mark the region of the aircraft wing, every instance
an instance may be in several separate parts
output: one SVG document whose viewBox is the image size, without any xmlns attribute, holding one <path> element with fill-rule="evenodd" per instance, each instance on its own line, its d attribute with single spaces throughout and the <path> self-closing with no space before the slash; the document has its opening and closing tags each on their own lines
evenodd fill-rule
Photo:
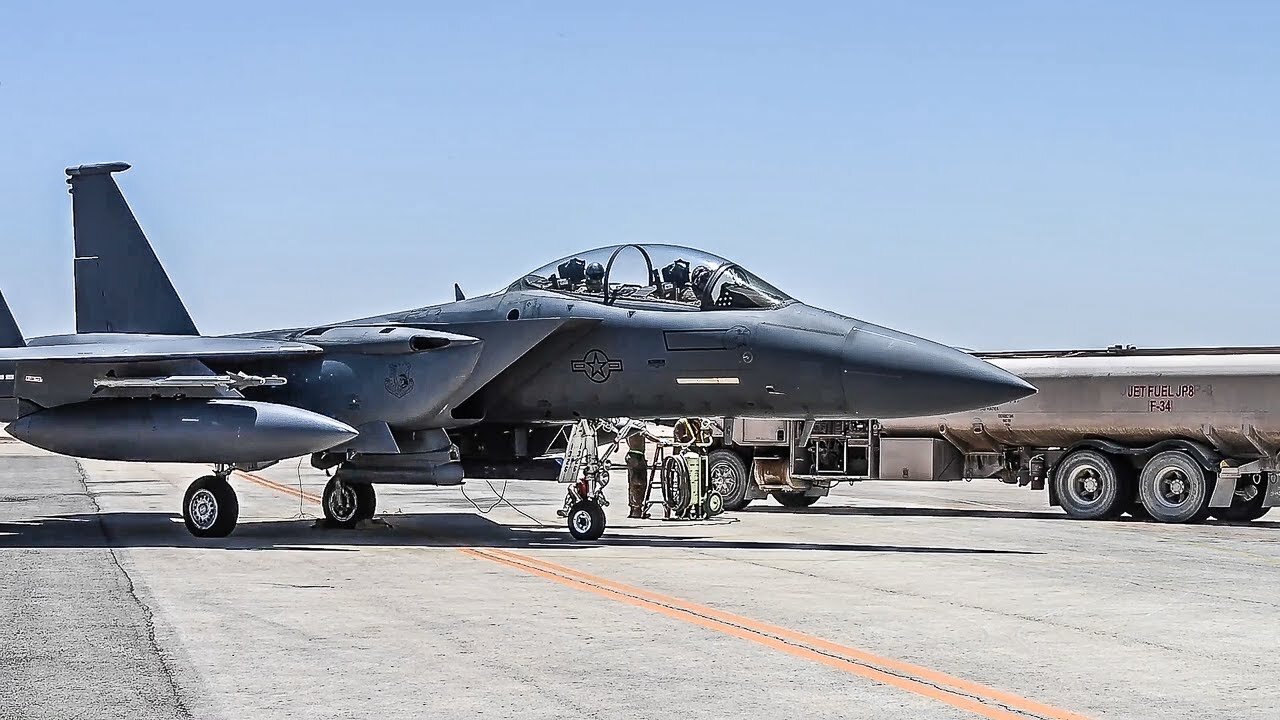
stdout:
<svg viewBox="0 0 1280 720">
<path fill-rule="evenodd" d="M 40 344 L 42 339 L 33 339 L 27 347 L 0 348 L 0 362 L 41 362 L 100 363 L 190 359 L 243 359 L 268 358 L 323 353 L 322 348 L 305 343 L 251 338 L 183 336 L 130 336 L 118 334 L 105 336 L 81 335 L 78 342 L 59 343 L 57 338 L 48 338 L 47 344 Z"/>
</svg>

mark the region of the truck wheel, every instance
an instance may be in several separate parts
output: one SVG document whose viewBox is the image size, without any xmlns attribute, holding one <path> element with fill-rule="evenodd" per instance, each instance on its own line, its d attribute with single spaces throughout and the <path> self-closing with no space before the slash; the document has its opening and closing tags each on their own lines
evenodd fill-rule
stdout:
<svg viewBox="0 0 1280 720">
<path fill-rule="evenodd" d="M 1069 517 L 1076 519 L 1114 519 L 1127 509 L 1127 500 L 1120 474 L 1110 458 L 1101 452 L 1090 450 L 1077 450 L 1061 461 L 1053 473 L 1053 483 L 1060 504 Z"/>
<path fill-rule="evenodd" d="M 735 452 L 724 449 L 718 449 L 707 454 L 708 476 L 712 485 L 722 496 L 725 510 L 736 511 L 745 508 L 751 501 L 746 496 L 748 484 L 751 480 L 746 464 Z"/>
<path fill-rule="evenodd" d="M 771 494 L 774 499 L 780 504 L 789 508 L 803 508 L 811 506 L 818 501 L 819 496 L 810 496 L 801 491 L 789 491 L 775 490 Z"/>
<path fill-rule="evenodd" d="M 1155 520 L 1168 523 L 1193 523 L 1203 521 L 1209 514 L 1210 484 L 1207 475 L 1197 462 L 1184 452 L 1173 450 L 1159 453 L 1150 459 L 1144 466 L 1139 479 L 1139 495 L 1144 506 Z"/>
<path fill-rule="evenodd" d="M 1231 506 L 1224 508 L 1210 508 L 1209 512 L 1211 516 L 1219 520 L 1231 522 L 1249 522 L 1260 518 L 1270 509 L 1262 506 L 1266 494 L 1265 486 L 1255 484 L 1246 487 L 1243 491 L 1239 490 L 1233 496 Z M 1252 492 L 1251 496 L 1245 496 Z"/>
</svg>

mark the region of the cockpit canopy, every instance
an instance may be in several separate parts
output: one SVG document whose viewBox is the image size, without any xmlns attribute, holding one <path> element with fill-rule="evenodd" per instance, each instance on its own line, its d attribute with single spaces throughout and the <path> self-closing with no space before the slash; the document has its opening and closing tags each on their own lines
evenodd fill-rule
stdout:
<svg viewBox="0 0 1280 720">
<path fill-rule="evenodd" d="M 768 309 L 793 301 L 791 297 L 731 261 L 696 249 L 660 244 L 630 244 L 605 247 L 577 254 L 551 263 L 529 273 L 512 285 L 511 289 L 539 289 L 586 297 L 606 303 L 650 303 L 675 309 Z"/>
</svg>

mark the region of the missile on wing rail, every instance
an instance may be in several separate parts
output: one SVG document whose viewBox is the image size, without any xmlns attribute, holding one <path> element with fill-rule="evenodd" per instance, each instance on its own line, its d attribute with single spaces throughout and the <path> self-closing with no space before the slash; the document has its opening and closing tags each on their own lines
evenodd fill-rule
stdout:
<svg viewBox="0 0 1280 720">
<path fill-rule="evenodd" d="M 348 441 L 359 434 L 355 428 L 329 417 L 296 407 L 272 403 L 230 399 L 192 400 L 113 399 L 95 400 L 46 409 L 25 416 L 10 424 L 7 431 L 15 438 L 53 452 L 77 457 L 108 460 L 154 462 L 245 463 L 272 461 L 322 451 Z"/>
</svg>

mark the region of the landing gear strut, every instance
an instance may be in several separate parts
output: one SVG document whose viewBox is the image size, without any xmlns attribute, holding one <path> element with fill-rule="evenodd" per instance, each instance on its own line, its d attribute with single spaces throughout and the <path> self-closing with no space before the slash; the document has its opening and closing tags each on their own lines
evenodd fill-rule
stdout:
<svg viewBox="0 0 1280 720">
<path fill-rule="evenodd" d="M 597 540 L 603 535 L 606 525 L 606 516 L 603 509 L 609 505 L 603 491 L 610 479 L 607 467 L 608 458 L 618 446 L 620 433 L 614 428 L 615 441 L 602 454 L 599 449 L 598 434 L 605 425 L 603 421 L 580 420 L 573 428 L 570 434 L 559 481 L 568 484 L 564 505 L 558 514 L 566 518 L 570 534 L 577 540 Z"/>
<path fill-rule="evenodd" d="M 322 507 L 326 519 L 331 526 L 348 529 L 353 528 L 362 520 L 371 519 L 376 511 L 376 496 L 372 485 L 348 483 L 341 479 L 340 475 L 335 474 L 325 486 L 322 498 Z"/>
<path fill-rule="evenodd" d="M 227 480 L 230 470 L 219 468 L 214 474 L 198 478 L 188 488 L 183 499 L 183 519 L 187 529 L 193 536 L 218 538 L 228 536 L 235 528 L 238 518 L 238 500 L 235 492 Z"/>
</svg>

